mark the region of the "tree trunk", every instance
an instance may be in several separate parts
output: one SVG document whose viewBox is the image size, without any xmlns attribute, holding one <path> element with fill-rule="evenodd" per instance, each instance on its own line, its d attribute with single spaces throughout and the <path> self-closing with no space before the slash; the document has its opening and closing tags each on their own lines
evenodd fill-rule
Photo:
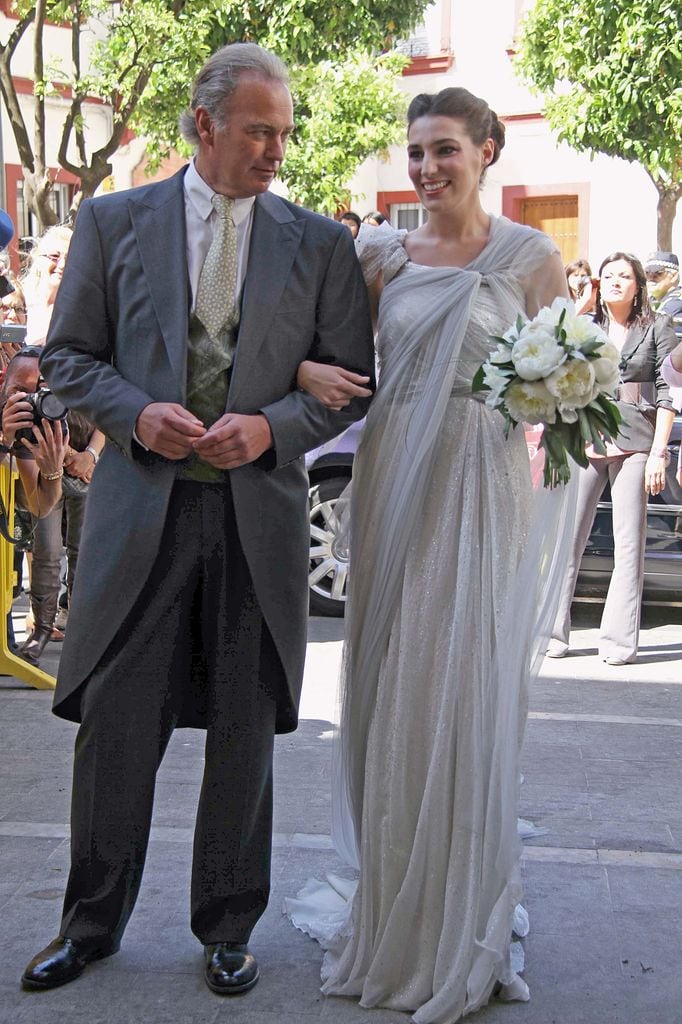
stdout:
<svg viewBox="0 0 682 1024">
<path fill-rule="evenodd" d="M 670 188 L 658 187 L 659 198 L 657 208 L 657 246 L 660 251 L 672 252 L 672 230 L 676 212 L 676 205 L 682 193 L 682 185 Z"/>
<path fill-rule="evenodd" d="M 74 193 L 69 212 L 69 218 L 73 226 L 76 219 L 81 202 L 85 199 L 92 197 L 101 183 L 112 173 L 112 165 L 101 158 L 93 158 L 92 164 L 88 167 L 79 167 L 80 177 L 79 187 Z"/>
<path fill-rule="evenodd" d="M 27 207 L 31 209 L 39 221 L 40 234 L 49 227 L 57 223 L 58 217 L 50 202 L 50 195 L 54 186 L 48 175 L 33 174 L 24 167 L 23 171 L 24 175 L 25 202 Z"/>
</svg>

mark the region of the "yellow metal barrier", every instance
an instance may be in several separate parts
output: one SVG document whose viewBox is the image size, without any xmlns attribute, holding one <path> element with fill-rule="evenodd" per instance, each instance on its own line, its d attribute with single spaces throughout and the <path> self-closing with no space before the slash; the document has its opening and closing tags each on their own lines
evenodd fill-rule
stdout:
<svg viewBox="0 0 682 1024">
<path fill-rule="evenodd" d="M 15 578 L 13 545 L 0 536 L 0 673 L 15 677 L 38 689 L 54 689 L 56 682 L 55 678 L 9 651 L 7 629 L 7 616 L 11 609 Z M 14 491 L 17 472 L 10 469 L 6 460 L 0 463 L 0 492 L 8 518 L 8 532 L 12 536 L 14 525 Z"/>
</svg>

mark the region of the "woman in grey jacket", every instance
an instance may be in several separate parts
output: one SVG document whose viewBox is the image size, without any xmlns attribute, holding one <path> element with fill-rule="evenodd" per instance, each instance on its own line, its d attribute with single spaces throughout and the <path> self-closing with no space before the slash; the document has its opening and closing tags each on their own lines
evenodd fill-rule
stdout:
<svg viewBox="0 0 682 1024">
<path fill-rule="evenodd" d="M 572 555 L 547 656 L 560 658 L 568 652 L 571 604 L 580 563 L 593 523 L 599 499 L 608 480 L 611 492 L 614 545 L 614 566 L 600 626 L 599 654 L 609 665 L 621 665 L 635 661 L 637 655 L 643 581 L 647 494 L 657 495 L 665 485 L 668 441 L 675 416 L 668 387 L 661 374 L 662 363 L 677 342 L 668 316 L 655 316 L 649 304 L 643 267 L 633 255 L 617 251 L 606 258 L 600 267 L 595 318 L 621 353 L 621 379 L 617 399 L 624 420 L 620 432 L 603 457 L 588 448 L 589 467 L 581 472 Z"/>
</svg>

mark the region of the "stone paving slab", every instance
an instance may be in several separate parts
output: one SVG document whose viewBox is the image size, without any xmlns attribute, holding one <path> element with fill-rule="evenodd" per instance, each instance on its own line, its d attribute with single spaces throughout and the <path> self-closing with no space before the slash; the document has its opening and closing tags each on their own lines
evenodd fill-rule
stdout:
<svg viewBox="0 0 682 1024">
<path fill-rule="evenodd" d="M 264 972 L 258 986 L 244 998 L 226 1001 L 210 993 L 202 981 L 202 953 L 189 928 L 189 884 L 192 830 L 203 757 L 203 734 L 189 730 L 176 731 L 160 772 L 152 838 L 140 898 L 119 954 L 89 968 L 78 982 L 49 993 L 22 993 L 17 982 L 26 960 L 55 934 L 68 864 L 68 796 L 74 727 L 50 716 L 50 696 L 4 678 L 0 683 L 0 1024 L 307 1024 L 405 1024 L 408 1015 L 385 1010 L 364 1011 L 353 1000 L 324 998 L 319 991 L 320 948 L 306 936 L 294 930 L 280 912 L 282 896 L 294 894 L 309 876 L 344 870 L 329 841 L 331 726 L 341 645 L 341 624 L 335 620 L 313 620 L 299 732 L 277 739 L 272 899 L 252 938 Z M 530 1004 L 491 1004 L 471 1020 L 491 1024 L 680 1024 L 680 913 L 682 909 L 682 803 L 681 799 L 682 707 L 682 625 L 659 612 L 645 615 L 642 662 L 615 670 L 597 659 L 594 609 L 579 610 L 570 657 L 546 662 L 531 695 L 524 759 L 523 814 L 548 830 L 526 843 L 522 867 L 532 931 L 525 943 Z M 55 666 L 59 647 L 51 644 L 47 659 Z"/>
</svg>

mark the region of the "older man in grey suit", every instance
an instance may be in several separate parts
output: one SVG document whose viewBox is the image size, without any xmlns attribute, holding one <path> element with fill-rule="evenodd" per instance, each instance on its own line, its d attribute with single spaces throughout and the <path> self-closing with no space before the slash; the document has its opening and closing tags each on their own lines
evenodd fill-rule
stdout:
<svg viewBox="0 0 682 1024">
<path fill-rule="evenodd" d="M 170 180 L 82 204 L 41 368 L 61 399 L 96 423 L 109 439 L 92 482 L 66 642 L 55 697 L 55 714 L 81 723 L 76 742 L 72 807 L 72 861 L 59 937 L 29 963 L 22 978 L 24 988 L 45 989 L 73 980 L 88 963 L 116 952 L 139 889 L 149 832 L 156 771 L 174 726 L 206 728 L 206 762 L 195 832 L 191 895 L 191 927 L 206 949 L 206 982 L 218 994 L 241 993 L 256 983 L 259 968 L 246 943 L 269 895 L 273 734 L 295 729 L 305 649 L 308 547 L 307 480 L 302 455 L 365 414 L 374 352 L 366 293 L 347 229 L 268 193 L 282 160 L 294 118 L 285 68 L 278 59 L 253 44 L 234 44 L 216 53 L 198 74 L 182 130 L 197 149 L 192 164 Z M 296 388 L 296 368 L 306 357 L 351 367 L 358 373 L 356 398 L 342 411 L 332 412 Z M 158 937 L 158 969 L 163 972 L 164 940 Z"/>
</svg>

